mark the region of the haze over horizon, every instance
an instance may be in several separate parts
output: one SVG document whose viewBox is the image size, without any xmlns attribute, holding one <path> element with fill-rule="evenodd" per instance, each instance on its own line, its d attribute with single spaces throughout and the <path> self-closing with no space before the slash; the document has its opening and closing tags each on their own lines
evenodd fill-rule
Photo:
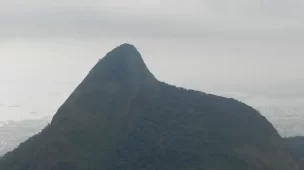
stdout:
<svg viewBox="0 0 304 170">
<path fill-rule="evenodd" d="M 304 67 L 302 67 L 304 51 L 302 47 L 304 43 L 304 13 L 301 9 L 304 3 L 298 0 L 284 1 L 262 1 L 250 0 L 242 1 L 206 0 L 202 1 L 192 0 L 185 2 L 176 2 L 171 0 L 142 2 L 138 0 L 124 1 L 115 0 L 89 1 L 47 1 L 30 0 L 25 3 L 16 0 L 0 2 L 0 90 L 1 94 L 0 99 L 0 121 L 30 119 L 54 114 L 56 110 L 84 77 L 95 63 L 110 50 L 119 44 L 127 42 L 135 45 L 141 53 L 149 68 L 159 80 L 188 88 L 200 90 L 209 93 L 224 94 L 228 93 L 267 96 L 274 98 L 289 98 L 302 100 L 304 96 Z"/>
</svg>

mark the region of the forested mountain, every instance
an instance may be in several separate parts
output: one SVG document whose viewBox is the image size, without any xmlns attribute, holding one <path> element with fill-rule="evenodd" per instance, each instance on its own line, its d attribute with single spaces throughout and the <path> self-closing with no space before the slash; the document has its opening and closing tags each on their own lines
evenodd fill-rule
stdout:
<svg viewBox="0 0 304 170">
<path fill-rule="evenodd" d="M 13 151 L 5 155 L 0 161 L 0 170 L 297 170 L 296 166 L 288 152 L 284 142 L 272 125 L 253 108 L 231 98 L 226 98 L 196 91 L 177 87 L 158 81 L 147 68 L 140 54 L 134 46 L 129 44 L 124 44 L 115 48 L 99 61 L 61 107 L 58 110 L 51 123 L 40 133 L 32 137 Z"/>
<path fill-rule="evenodd" d="M 285 139 L 290 150 L 292 155 L 293 156 L 296 161 L 297 159 L 298 164 L 300 169 L 304 169 L 304 137 L 302 136 L 297 136 L 299 137 L 295 137 L 285 138 Z"/>
</svg>

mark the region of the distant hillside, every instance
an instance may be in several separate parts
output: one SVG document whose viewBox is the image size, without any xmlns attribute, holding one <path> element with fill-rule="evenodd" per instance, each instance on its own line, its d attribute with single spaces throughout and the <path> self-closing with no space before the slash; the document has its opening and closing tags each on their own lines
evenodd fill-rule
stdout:
<svg viewBox="0 0 304 170">
<path fill-rule="evenodd" d="M 295 160 L 297 160 L 298 163 L 300 167 L 300 169 L 304 169 L 304 137 L 292 137 L 288 138 L 285 138 L 285 140 Z"/>
<path fill-rule="evenodd" d="M 61 107 L 53 118 L 51 124 L 40 133 L 32 137 L 13 151 L 5 155 L 0 161 L 0 170 L 144 170 L 254 170 L 297 170 L 296 165 L 291 158 L 283 140 L 271 124 L 253 108 L 233 99 L 213 95 L 177 87 L 158 81 L 147 68 L 140 54 L 133 45 L 123 44 L 107 54 L 104 58 L 99 61 Z"/>
</svg>

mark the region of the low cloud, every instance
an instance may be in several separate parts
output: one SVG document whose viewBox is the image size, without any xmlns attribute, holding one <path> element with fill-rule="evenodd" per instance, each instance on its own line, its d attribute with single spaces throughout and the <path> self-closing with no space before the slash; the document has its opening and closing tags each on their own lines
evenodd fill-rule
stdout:
<svg viewBox="0 0 304 170">
<path fill-rule="evenodd" d="M 15 0 L 8 2 L 0 2 L 0 39 L 21 38 L 96 38 L 104 36 L 113 37 L 124 37 L 184 39 L 204 39 L 209 37 L 216 38 L 267 38 L 292 38 L 304 37 L 304 23 L 300 21 L 304 18 L 304 13 L 298 8 L 303 2 L 298 0 L 284 1 L 269 1 L 265 2 L 260 0 L 256 1 L 250 0 L 242 1 L 206 0 L 204 1 L 192 0 L 183 3 L 170 0 L 165 0 L 160 2 L 154 1 L 140 1 L 136 0 L 124 1 L 115 0 L 91 1 L 75 1 L 66 0 L 62 2 L 48 0 L 44 1 L 30 0 L 24 5 Z"/>
</svg>

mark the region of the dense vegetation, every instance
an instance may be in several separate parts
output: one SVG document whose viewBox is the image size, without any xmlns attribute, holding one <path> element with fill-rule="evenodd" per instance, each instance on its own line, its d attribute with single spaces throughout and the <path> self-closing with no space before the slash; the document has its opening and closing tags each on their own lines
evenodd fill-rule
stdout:
<svg viewBox="0 0 304 170">
<path fill-rule="evenodd" d="M 253 108 L 235 100 L 173 86 L 156 80 L 146 67 L 139 53 L 132 45 L 125 44 L 118 47 L 109 53 L 93 68 L 85 79 L 58 110 L 51 123 L 42 132 L 23 143 L 16 149 L 3 157 L 0 162 L 0 170 L 293 170 L 297 169 L 286 149 L 283 141 L 271 124 Z"/>
<path fill-rule="evenodd" d="M 285 138 L 285 140 L 291 153 L 295 160 L 297 160 L 298 164 L 300 169 L 304 169 L 304 137 L 303 137 L 297 136 L 299 137 L 295 137 Z"/>
</svg>

